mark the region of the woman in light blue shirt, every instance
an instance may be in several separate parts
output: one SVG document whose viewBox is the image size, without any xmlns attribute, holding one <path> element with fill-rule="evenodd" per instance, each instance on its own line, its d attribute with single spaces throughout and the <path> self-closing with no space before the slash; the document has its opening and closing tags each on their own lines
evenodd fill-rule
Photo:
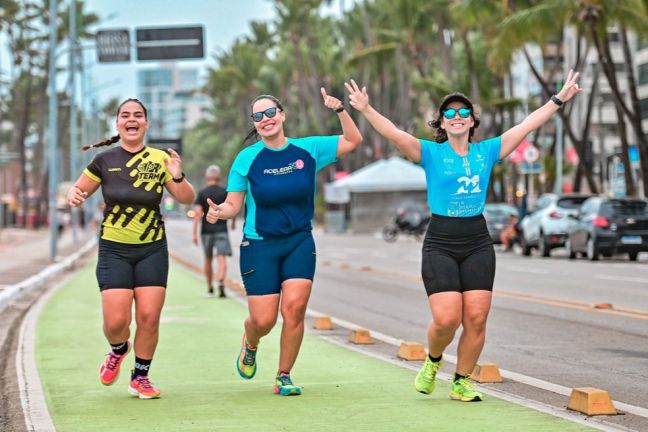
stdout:
<svg viewBox="0 0 648 432">
<path fill-rule="evenodd" d="M 490 310 L 495 269 L 495 253 L 482 213 L 484 208 L 490 175 L 494 164 L 509 155 L 526 136 L 544 124 L 566 102 L 582 90 L 577 85 L 579 74 L 570 71 L 562 89 L 541 107 L 532 113 L 522 122 L 497 137 L 478 142 L 471 142 L 480 121 L 479 112 L 469 99 L 461 93 L 448 94 L 442 101 L 430 125 L 435 129 L 435 142 L 419 139 L 398 128 L 369 104 L 366 88 L 360 89 L 353 80 L 345 85 L 350 93 L 350 102 L 382 136 L 388 139 L 411 160 L 425 168 L 428 202 L 432 215 L 422 250 L 422 275 L 433 317 L 428 328 L 429 354 L 415 381 L 415 390 L 428 395 L 434 390 L 436 373 L 441 366 L 443 352 L 453 339 L 456 331 L 461 324 L 463 328 L 458 347 L 458 358 L 450 398 L 463 401 L 482 401 L 482 394 L 476 391 L 468 379 L 476 364 L 484 344 L 487 317 Z"/>
</svg>

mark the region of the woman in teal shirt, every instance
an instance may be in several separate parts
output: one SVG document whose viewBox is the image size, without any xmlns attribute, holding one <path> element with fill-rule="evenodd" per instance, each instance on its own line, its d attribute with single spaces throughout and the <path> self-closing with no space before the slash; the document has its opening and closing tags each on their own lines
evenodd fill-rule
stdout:
<svg viewBox="0 0 648 432">
<path fill-rule="evenodd" d="M 422 261 L 422 275 L 432 315 L 427 334 L 430 352 L 415 380 L 415 390 L 428 395 L 434 390 L 436 373 L 441 366 L 443 352 L 453 339 L 456 331 L 461 324 L 463 328 L 458 347 L 458 358 L 450 398 L 463 401 L 482 401 L 482 395 L 473 388 L 468 378 L 475 366 L 484 345 L 486 323 L 491 304 L 495 267 L 495 253 L 482 214 L 485 203 L 489 180 L 494 163 L 508 156 L 526 136 L 544 124 L 566 102 L 582 90 L 577 85 L 579 74 L 570 71 L 562 89 L 541 107 L 532 113 L 522 122 L 497 137 L 475 143 L 471 141 L 480 121 L 479 114 L 469 99 L 460 93 L 449 94 L 442 101 L 430 125 L 435 129 L 435 142 L 419 139 L 398 128 L 369 104 L 366 88 L 360 89 L 353 80 L 345 85 L 350 93 L 350 104 L 362 113 L 377 131 L 391 142 L 411 160 L 424 168 L 426 175 L 428 202 L 432 215 L 423 246 Z"/>
</svg>

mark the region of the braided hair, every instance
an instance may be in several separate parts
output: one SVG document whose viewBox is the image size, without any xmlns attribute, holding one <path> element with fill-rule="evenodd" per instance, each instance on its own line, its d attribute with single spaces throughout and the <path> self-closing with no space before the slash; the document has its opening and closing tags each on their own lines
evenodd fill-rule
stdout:
<svg viewBox="0 0 648 432">
<path fill-rule="evenodd" d="M 283 112 L 284 110 L 283 105 L 279 99 L 272 95 L 267 94 L 263 94 L 254 98 L 250 105 L 250 110 L 251 112 L 254 105 L 258 100 L 267 99 L 273 101 L 276 105 L 279 110 Z M 252 128 L 243 140 L 242 143 L 244 145 L 253 138 L 257 139 L 258 135 L 256 128 L 253 125 Z"/>
<path fill-rule="evenodd" d="M 118 134 L 110 138 L 103 140 L 91 145 L 85 145 L 81 147 L 81 151 L 86 151 L 90 149 L 99 147 L 112 145 L 120 140 L 119 134 Z M 135 98 L 128 98 L 121 103 L 118 108 L 117 113 L 118 117 L 121 109 L 126 103 L 130 102 L 134 102 L 138 104 L 142 107 L 144 114 L 145 119 L 148 119 L 147 114 L 147 110 L 143 103 L 139 100 Z"/>
</svg>

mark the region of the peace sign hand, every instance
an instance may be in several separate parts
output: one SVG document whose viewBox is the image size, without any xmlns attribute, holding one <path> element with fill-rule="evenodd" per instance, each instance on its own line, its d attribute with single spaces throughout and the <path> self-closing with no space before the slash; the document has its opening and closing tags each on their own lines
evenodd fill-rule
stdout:
<svg viewBox="0 0 648 432">
<path fill-rule="evenodd" d="M 579 87 L 578 82 L 579 77 L 581 73 L 575 72 L 571 69 L 570 69 L 566 80 L 560 92 L 556 95 L 562 102 L 566 102 L 574 96 L 582 91 L 583 89 Z"/>
<path fill-rule="evenodd" d="M 369 100 L 366 87 L 364 85 L 361 90 L 356 82 L 351 78 L 350 84 L 346 82 L 344 84 L 349 93 L 349 98 L 351 106 L 357 110 L 362 111 L 369 106 Z"/>
<path fill-rule="evenodd" d="M 321 92 L 323 99 L 324 105 L 328 108 L 334 110 L 336 110 L 340 108 L 344 108 L 342 102 L 338 99 L 332 96 L 328 95 L 324 87 L 321 87 Z"/>
<path fill-rule="evenodd" d="M 221 209 L 218 205 L 214 203 L 211 199 L 207 198 L 207 202 L 209 206 L 209 209 L 207 213 L 206 218 L 207 222 L 208 222 L 212 224 L 216 223 L 220 218 L 222 210 Z"/>
</svg>

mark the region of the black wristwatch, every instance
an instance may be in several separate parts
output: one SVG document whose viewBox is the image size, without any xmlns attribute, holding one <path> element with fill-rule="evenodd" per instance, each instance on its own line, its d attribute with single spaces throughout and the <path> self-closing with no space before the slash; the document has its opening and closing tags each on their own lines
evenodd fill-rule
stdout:
<svg viewBox="0 0 648 432">
<path fill-rule="evenodd" d="M 185 178 L 185 174 L 186 173 L 182 172 L 181 177 L 179 179 L 173 178 L 172 177 L 173 182 L 177 183 L 181 183 Z"/>
<path fill-rule="evenodd" d="M 336 109 L 335 110 L 336 113 L 340 113 L 346 109 L 342 106 L 343 107 L 340 107 Z"/>
<path fill-rule="evenodd" d="M 551 101 L 555 103 L 556 105 L 560 107 L 561 106 L 565 103 L 559 99 L 556 95 L 552 95 L 551 97 Z"/>
</svg>

